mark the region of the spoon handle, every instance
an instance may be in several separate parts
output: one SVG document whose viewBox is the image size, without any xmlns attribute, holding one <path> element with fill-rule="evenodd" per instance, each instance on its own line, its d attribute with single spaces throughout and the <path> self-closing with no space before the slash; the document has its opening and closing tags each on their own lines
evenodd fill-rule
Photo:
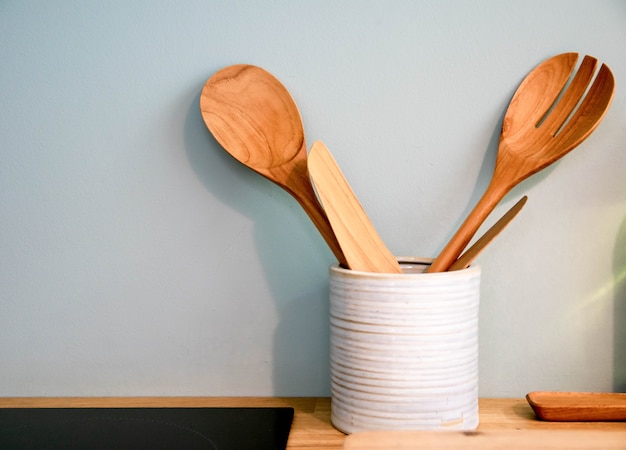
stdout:
<svg viewBox="0 0 626 450">
<path fill-rule="evenodd" d="M 463 269 L 468 267 L 492 240 L 502 232 L 502 231 L 519 212 L 525 204 L 527 200 L 527 196 L 524 196 L 497 221 L 494 225 L 453 263 L 448 270 L 450 271 Z"/>
</svg>

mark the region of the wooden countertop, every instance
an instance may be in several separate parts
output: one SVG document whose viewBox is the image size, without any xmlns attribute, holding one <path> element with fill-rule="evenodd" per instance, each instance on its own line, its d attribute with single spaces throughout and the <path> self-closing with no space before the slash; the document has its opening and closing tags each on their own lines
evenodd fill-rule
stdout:
<svg viewBox="0 0 626 450">
<path fill-rule="evenodd" d="M 177 407 L 211 407 L 282 406 L 291 406 L 296 410 L 287 449 L 342 449 L 345 435 L 332 427 L 330 420 L 330 398 L 267 398 L 245 397 L 135 397 L 51 398 L 0 398 L 0 407 Z M 480 400 L 480 423 L 479 430 L 535 429 L 548 430 L 615 430 L 626 431 L 626 422 L 570 422 L 566 423 L 544 422 L 537 419 L 525 399 L 495 399 L 485 398 Z"/>
</svg>

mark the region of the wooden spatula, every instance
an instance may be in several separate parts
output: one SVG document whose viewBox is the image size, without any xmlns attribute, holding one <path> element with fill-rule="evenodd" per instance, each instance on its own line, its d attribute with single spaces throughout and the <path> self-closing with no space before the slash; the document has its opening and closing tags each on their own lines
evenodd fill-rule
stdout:
<svg viewBox="0 0 626 450">
<path fill-rule="evenodd" d="M 330 152 L 322 142 L 318 141 L 313 144 L 308 156 L 308 168 L 314 186 L 350 269 L 360 271 L 386 273 L 403 273 L 397 260 L 385 245 L 373 226 Z"/>
</svg>

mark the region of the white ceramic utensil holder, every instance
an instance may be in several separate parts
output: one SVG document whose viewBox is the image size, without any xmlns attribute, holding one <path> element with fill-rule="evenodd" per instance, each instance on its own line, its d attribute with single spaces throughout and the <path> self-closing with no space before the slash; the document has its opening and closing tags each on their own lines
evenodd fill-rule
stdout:
<svg viewBox="0 0 626 450">
<path fill-rule="evenodd" d="M 473 266 L 463 270 L 437 273 L 425 273 L 430 258 L 398 258 L 403 268 L 403 274 L 386 274 L 352 271 L 333 265 L 330 269 L 330 342 L 332 404 L 331 417 L 333 425 L 344 433 L 363 431 L 400 429 L 411 430 L 474 430 L 478 425 L 478 317 L 481 267 Z"/>
</svg>

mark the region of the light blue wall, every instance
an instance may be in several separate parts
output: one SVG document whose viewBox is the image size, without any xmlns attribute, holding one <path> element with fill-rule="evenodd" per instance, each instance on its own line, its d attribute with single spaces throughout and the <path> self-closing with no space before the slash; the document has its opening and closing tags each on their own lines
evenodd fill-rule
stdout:
<svg viewBox="0 0 626 450">
<path fill-rule="evenodd" d="M 334 257 L 293 198 L 229 158 L 205 128 L 199 113 L 199 93 L 208 76 L 232 63 L 258 64 L 275 74 L 290 90 L 301 111 L 309 144 L 319 138 L 329 146 L 384 240 L 395 254 L 435 256 L 483 191 L 491 175 L 501 121 L 510 97 L 525 74 L 543 59 L 568 50 L 591 54 L 611 65 L 618 84 L 613 106 L 596 132 L 572 154 L 511 192 L 489 220 L 489 225 L 525 193 L 530 198 L 523 212 L 478 260 L 483 268 L 480 321 L 481 396 L 520 396 L 535 389 L 596 390 L 626 388 L 626 1 L 366 1 L 360 0 L 304 1 L 49 1 L 0 1 L 0 395 L 329 395 L 327 269 Z"/>
</svg>

